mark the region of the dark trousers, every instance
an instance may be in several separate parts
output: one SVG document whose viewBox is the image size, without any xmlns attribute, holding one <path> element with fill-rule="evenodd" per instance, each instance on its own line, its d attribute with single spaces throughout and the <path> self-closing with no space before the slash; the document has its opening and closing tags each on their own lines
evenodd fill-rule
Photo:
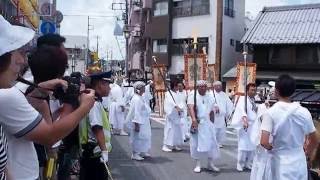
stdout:
<svg viewBox="0 0 320 180">
<path fill-rule="evenodd" d="M 100 157 L 92 158 L 83 157 L 80 161 L 80 180 L 107 180 L 108 178 L 107 170 L 106 169 L 104 165 L 100 161 Z"/>
</svg>

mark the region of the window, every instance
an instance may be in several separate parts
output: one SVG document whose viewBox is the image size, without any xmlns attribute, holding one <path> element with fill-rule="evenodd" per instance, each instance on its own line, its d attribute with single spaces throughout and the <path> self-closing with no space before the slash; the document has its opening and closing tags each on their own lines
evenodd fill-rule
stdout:
<svg viewBox="0 0 320 180">
<path fill-rule="evenodd" d="M 234 46 L 234 39 L 230 39 L 230 46 Z"/>
<path fill-rule="evenodd" d="M 292 61 L 292 60 L 291 56 L 293 48 L 289 46 L 275 46 L 270 48 L 268 56 L 269 58 L 269 64 L 278 64 L 285 65 L 294 63 Z"/>
<path fill-rule="evenodd" d="M 176 17 L 182 17 L 193 16 L 206 15 L 210 14 L 210 0 L 183 0 L 185 1 L 181 1 L 175 2 L 173 4 L 173 16 Z"/>
<path fill-rule="evenodd" d="M 242 52 L 243 50 L 243 44 L 240 43 L 240 41 L 236 41 L 235 51 L 238 52 Z"/>
<path fill-rule="evenodd" d="M 172 48 L 172 54 L 174 55 L 181 56 L 185 54 L 192 53 L 193 47 L 192 43 L 193 39 L 189 38 L 187 39 L 173 39 Z M 202 37 L 204 38 L 198 38 L 197 51 L 199 53 L 203 53 L 203 49 L 205 48 L 207 54 L 208 54 L 208 50 L 209 46 L 208 39 L 207 37 Z"/>
<path fill-rule="evenodd" d="M 299 64 L 317 64 L 318 62 L 318 54 L 317 49 L 316 47 L 304 46 L 300 46 L 296 47 L 296 63 Z"/>
<path fill-rule="evenodd" d="M 168 15 L 168 2 L 157 2 L 156 4 L 155 2 L 154 15 L 155 16 L 159 16 Z"/>
<path fill-rule="evenodd" d="M 167 53 L 167 40 L 165 39 L 160 39 L 158 40 L 153 40 L 153 52 L 156 53 Z"/>
<path fill-rule="evenodd" d="M 224 5 L 225 3 L 224 13 L 226 16 L 233 17 L 235 16 L 234 5 L 234 0 L 225 0 L 225 1 Z"/>
</svg>

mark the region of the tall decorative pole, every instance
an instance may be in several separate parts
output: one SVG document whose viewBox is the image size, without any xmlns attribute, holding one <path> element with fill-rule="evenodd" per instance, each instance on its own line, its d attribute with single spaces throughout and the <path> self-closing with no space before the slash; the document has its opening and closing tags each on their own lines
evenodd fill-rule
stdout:
<svg viewBox="0 0 320 180">
<path fill-rule="evenodd" d="M 194 108 L 195 118 L 197 119 L 197 101 L 196 99 L 197 93 L 196 89 L 197 90 L 196 86 L 197 78 L 197 37 L 196 33 L 194 33 L 193 38 L 193 50 L 194 62 L 193 66 L 194 64 L 193 74 L 194 72 Z"/>
<path fill-rule="evenodd" d="M 248 96 L 246 87 L 248 82 L 247 83 L 248 79 L 247 64 L 247 47 L 245 43 L 244 44 L 243 48 L 244 52 L 243 50 L 244 62 L 244 84 L 245 100 L 245 111 L 247 114 L 247 96 Z"/>
</svg>

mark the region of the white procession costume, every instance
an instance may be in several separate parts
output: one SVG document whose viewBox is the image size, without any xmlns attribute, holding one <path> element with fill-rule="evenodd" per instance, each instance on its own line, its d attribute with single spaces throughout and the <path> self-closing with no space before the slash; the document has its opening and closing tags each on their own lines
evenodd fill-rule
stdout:
<svg viewBox="0 0 320 180">
<path fill-rule="evenodd" d="M 226 128 L 226 119 L 228 118 L 232 111 L 233 107 L 233 105 L 230 99 L 223 91 L 217 92 L 215 90 L 213 91 L 209 91 L 209 94 L 212 99 L 213 99 L 215 108 L 217 108 L 219 109 L 219 113 L 215 113 L 214 124 L 215 129 L 216 127 L 216 134 L 217 140 L 220 145 L 223 144 L 224 140 L 225 140 Z"/>
<path fill-rule="evenodd" d="M 125 113 L 123 108 L 122 110 L 122 106 L 124 109 L 125 104 L 124 100 L 124 96 L 122 90 L 120 86 L 116 84 L 113 84 L 113 87 L 112 85 L 109 97 L 110 96 L 109 116 L 110 122 L 112 125 L 113 129 L 118 129 L 123 130 L 125 121 Z"/>
<path fill-rule="evenodd" d="M 264 148 L 260 145 L 261 131 L 261 125 L 264 116 L 267 111 L 267 107 L 266 107 L 265 103 L 258 105 L 258 109 L 257 118 L 253 125 L 253 128 L 252 133 L 250 137 L 251 141 L 256 145 L 255 156 L 253 162 L 250 178 L 250 180 L 272 180 L 271 175 L 271 154 Z M 272 137 L 270 137 L 270 141 L 272 141 Z"/>
<path fill-rule="evenodd" d="M 304 152 L 303 147 L 305 140 L 305 136 L 316 131 L 312 119 L 310 112 L 305 108 L 301 106 L 297 103 L 293 103 L 277 102 L 267 112 L 266 117 L 262 123 L 261 129 L 265 131 L 270 132 L 273 137 L 273 149 L 269 152 L 271 152 L 272 156 L 271 164 L 272 180 L 307 180 L 308 178 L 306 157 Z"/>
<path fill-rule="evenodd" d="M 257 109 L 256 105 L 253 100 L 251 100 L 248 95 L 247 102 L 247 113 L 245 110 L 245 98 L 244 96 L 240 96 L 233 116 L 232 119 L 231 126 L 236 128 L 238 131 L 238 162 L 237 162 L 242 168 L 246 166 L 247 167 L 251 167 L 253 159 L 254 153 L 256 147 L 252 141 L 251 141 L 250 137 L 253 132 L 252 129 L 253 129 L 253 125 L 256 119 L 257 113 Z M 249 126 L 248 126 L 247 130 L 244 129 L 242 119 L 243 117 L 247 117 L 248 122 Z"/>
<path fill-rule="evenodd" d="M 164 129 L 164 138 L 163 143 L 164 145 L 175 146 L 182 145 L 184 139 L 182 125 L 184 118 L 183 111 L 179 114 L 175 106 L 179 106 L 182 109 L 181 105 L 175 103 L 174 100 L 176 101 L 177 99 L 177 93 L 172 91 L 171 92 L 172 96 L 173 94 L 174 101 L 172 98 L 169 92 L 166 92 L 165 96 L 164 105 L 164 110 L 166 114 L 166 123 Z"/>
<path fill-rule="evenodd" d="M 132 98 L 130 105 L 130 107 L 127 118 L 130 122 L 130 141 L 132 148 L 133 152 L 138 153 L 145 153 L 149 151 L 151 147 L 151 129 L 150 118 L 151 110 L 149 106 L 145 102 L 143 97 L 139 95 L 135 94 Z M 137 133 L 134 128 L 134 123 L 140 124 L 139 125 L 140 129 Z"/>
<path fill-rule="evenodd" d="M 187 93 L 184 89 L 182 92 L 178 91 L 177 90 L 176 97 L 177 95 L 176 101 L 180 108 L 181 106 L 183 110 L 182 129 L 183 137 L 190 137 L 190 134 L 191 122 L 188 117 L 187 100 Z"/>
<path fill-rule="evenodd" d="M 210 99 L 208 95 L 203 95 L 205 96 L 200 95 L 197 91 L 196 101 L 197 105 L 197 116 L 199 121 L 197 134 L 191 134 L 190 149 L 191 157 L 197 160 L 207 158 L 215 159 L 219 158 L 220 154 L 218 145 L 217 143 L 215 129 L 213 124 L 210 120 L 210 113 L 213 109 L 213 103 L 212 99 Z M 194 92 L 191 92 L 187 102 L 188 105 L 194 105 Z"/>
</svg>

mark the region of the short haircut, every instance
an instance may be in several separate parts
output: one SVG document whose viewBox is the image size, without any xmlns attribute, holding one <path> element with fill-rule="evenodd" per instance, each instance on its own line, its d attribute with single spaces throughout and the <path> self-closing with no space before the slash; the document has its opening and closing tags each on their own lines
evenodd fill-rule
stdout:
<svg viewBox="0 0 320 180">
<path fill-rule="evenodd" d="M 279 96 L 284 97 L 290 97 L 295 91 L 296 87 L 296 83 L 294 79 L 290 76 L 286 74 L 279 76 L 276 82 L 275 87 L 278 92 Z"/>
<path fill-rule="evenodd" d="M 248 83 L 250 84 L 247 84 L 246 89 L 247 92 L 250 88 L 250 87 L 254 87 L 255 89 L 256 85 L 257 84 L 252 83 Z"/>
<path fill-rule="evenodd" d="M 66 53 L 64 51 L 57 47 L 51 46 L 43 46 L 39 48 L 38 48 L 32 53 L 28 62 L 33 76 L 34 76 L 34 83 L 38 83 L 46 81 L 57 78 L 61 78 L 63 76 L 68 65 L 68 57 Z"/>
<path fill-rule="evenodd" d="M 59 47 L 66 41 L 65 37 L 61 36 L 58 34 L 47 34 L 42 36 L 37 39 L 37 47 L 40 47 L 44 45 L 51 46 Z"/>
<path fill-rule="evenodd" d="M 179 81 L 174 80 L 170 82 L 170 89 L 173 90 L 174 88 L 174 87 L 178 86 L 179 82 Z"/>
<path fill-rule="evenodd" d="M 11 53 L 9 52 L 7 53 L 6 53 L 0 56 L 0 73 L 2 73 L 7 70 L 7 69 L 9 66 L 11 62 Z"/>
</svg>

